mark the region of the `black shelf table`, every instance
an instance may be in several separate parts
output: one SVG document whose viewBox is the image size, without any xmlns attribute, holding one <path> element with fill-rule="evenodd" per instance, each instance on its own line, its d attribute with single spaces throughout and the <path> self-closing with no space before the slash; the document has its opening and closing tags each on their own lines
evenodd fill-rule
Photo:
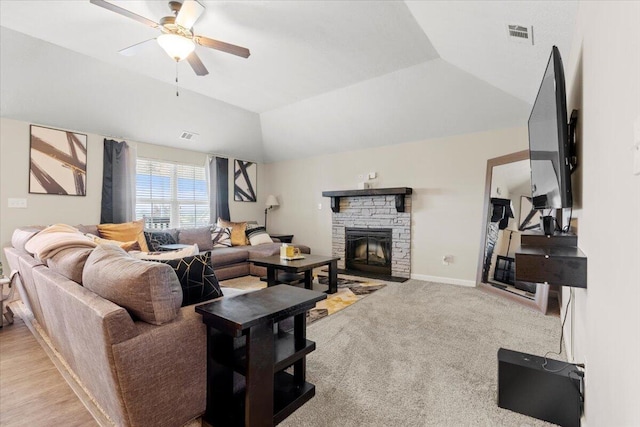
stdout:
<svg viewBox="0 0 640 427">
<path fill-rule="evenodd" d="M 312 289 L 312 277 L 313 269 L 325 266 L 328 266 L 329 272 L 329 285 L 328 294 L 332 294 L 337 292 L 337 261 L 341 258 L 337 257 L 307 254 L 303 254 L 302 258 L 291 260 L 283 259 L 278 255 L 259 258 L 251 258 L 247 261 L 255 265 L 267 268 L 267 286 L 271 287 L 278 284 L 285 283 L 292 283 L 294 280 L 283 281 L 277 274 L 278 270 L 293 274 L 304 274 L 304 287 L 307 289 Z"/>
<path fill-rule="evenodd" d="M 315 395 L 315 385 L 306 382 L 306 355 L 315 350 L 315 342 L 306 339 L 306 312 L 327 296 L 323 293 L 285 285 L 271 287 L 197 306 L 194 310 L 201 315 L 207 327 L 207 407 L 204 419 L 213 426 L 271 426 L 278 424 Z M 275 330 L 274 324 L 291 316 L 295 319 L 293 333 Z M 293 374 L 283 371 L 293 365 Z"/>
</svg>

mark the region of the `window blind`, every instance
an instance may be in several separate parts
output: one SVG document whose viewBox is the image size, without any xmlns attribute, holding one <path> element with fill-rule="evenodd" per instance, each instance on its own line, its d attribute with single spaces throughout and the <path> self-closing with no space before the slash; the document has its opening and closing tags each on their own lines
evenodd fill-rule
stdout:
<svg viewBox="0 0 640 427">
<path fill-rule="evenodd" d="M 210 220 L 207 185 L 204 166 L 200 166 L 174 163 L 142 158 L 137 158 L 136 190 L 136 219 L 146 218 L 146 228 L 192 227 L 208 225 Z"/>
</svg>

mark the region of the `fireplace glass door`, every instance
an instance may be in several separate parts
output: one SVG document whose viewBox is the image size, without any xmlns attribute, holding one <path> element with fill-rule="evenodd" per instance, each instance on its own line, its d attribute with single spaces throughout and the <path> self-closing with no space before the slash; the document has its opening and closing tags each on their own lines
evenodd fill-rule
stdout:
<svg viewBox="0 0 640 427">
<path fill-rule="evenodd" d="M 390 276 L 392 272 L 391 263 L 392 235 L 391 229 L 348 228 L 346 230 L 346 258 L 345 262 L 347 270 L 354 270 Z"/>
</svg>

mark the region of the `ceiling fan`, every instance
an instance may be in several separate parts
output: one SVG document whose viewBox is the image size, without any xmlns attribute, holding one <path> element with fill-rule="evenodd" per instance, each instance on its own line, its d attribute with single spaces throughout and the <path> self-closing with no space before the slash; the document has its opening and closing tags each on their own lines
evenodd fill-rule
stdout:
<svg viewBox="0 0 640 427">
<path fill-rule="evenodd" d="M 155 38 L 138 43 L 119 51 L 122 55 L 132 56 L 149 42 L 156 41 L 173 60 L 180 61 L 186 59 L 198 76 L 208 75 L 208 71 L 196 53 L 195 48 L 196 44 L 246 58 L 250 56 L 250 51 L 246 48 L 194 34 L 193 26 L 205 9 L 199 2 L 194 0 L 174 1 L 168 1 L 169 6 L 174 16 L 164 16 L 158 23 L 125 9 L 103 0 L 90 0 L 90 3 L 132 19 L 150 27 L 160 29 L 162 34 Z"/>
</svg>

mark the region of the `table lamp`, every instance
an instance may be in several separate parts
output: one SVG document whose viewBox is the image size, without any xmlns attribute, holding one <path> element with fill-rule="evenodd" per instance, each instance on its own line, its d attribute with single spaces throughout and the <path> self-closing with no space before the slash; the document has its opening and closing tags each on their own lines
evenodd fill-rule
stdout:
<svg viewBox="0 0 640 427">
<path fill-rule="evenodd" d="M 277 198 L 273 195 L 269 195 L 266 200 L 265 205 L 265 222 L 264 220 L 265 230 L 267 227 L 267 212 L 274 207 L 279 205 Z"/>
</svg>

